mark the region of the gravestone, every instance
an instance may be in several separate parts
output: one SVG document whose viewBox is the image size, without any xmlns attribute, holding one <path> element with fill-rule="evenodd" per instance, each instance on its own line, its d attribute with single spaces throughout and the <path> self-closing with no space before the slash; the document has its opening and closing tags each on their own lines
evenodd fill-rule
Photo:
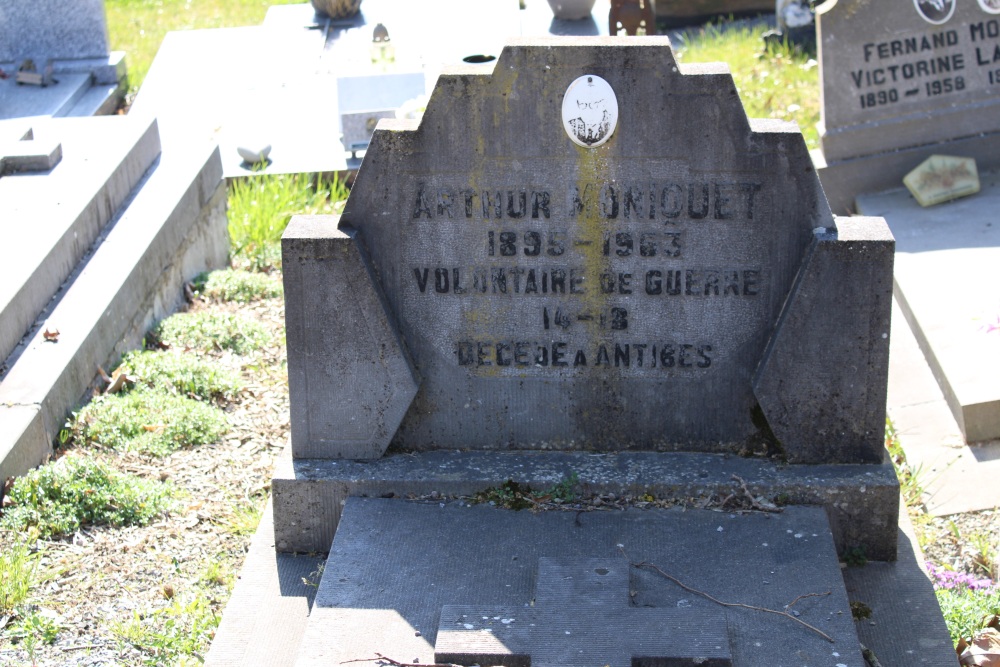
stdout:
<svg viewBox="0 0 1000 667">
<path fill-rule="evenodd" d="M 0 9 L 0 62 L 19 62 L 29 58 L 38 63 L 44 63 L 48 60 L 70 60 L 107 58 L 110 49 L 103 0 L 73 0 L 69 2 L 54 2 L 50 0 L 7 0 Z"/>
<path fill-rule="evenodd" d="M 821 180 L 834 210 L 884 216 L 898 240 L 895 278 L 897 300 L 935 376 L 959 428 L 969 443 L 1000 437 L 1000 393 L 989 380 L 1000 367 L 1000 358 L 986 324 L 996 313 L 995 268 L 1000 257 L 994 249 L 1000 241 L 993 223 L 997 171 L 1000 167 L 1000 6 L 993 0 L 879 3 L 862 0 L 841 0 L 824 4 L 818 12 L 823 90 L 822 156 L 817 156 Z M 972 158 L 983 184 L 980 193 L 959 201 L 923 209 L 903 187 L 904 177 L 934 155 L 937 168 L 941 190 L 952 190 Z M 962 275 L 967 287 L 956 291 L 927 278 L 931 275 Z"/>
<path fill-rule="evenodd" d="M 1000 166 L 1000 8 L 994 0 L 897 0 L 891 3 L 868 0 L 833 0 L 817 9 L 823 102 L 821 127 L 822 157 L 826 167 L 820 169 L 820 177 L 835 213 L 853 210 L 856 195 L 899 187 L 904 175 L 932 154 L 975 157 L 981 169 Z"/>
<path fill-rule="evenodd" d="M 491 67 L 464 66 L 441 75 L 422 119 L 380 121 L 342 216 L 294 217 L 283 237 L 292 457 L 279 464 L 272 484 L 276 548 L 286 552 L 331 551 L 295 664 L 301 667 L 359 661 L 525 665 L 644 664 L 740 666 L 780 664 L 791 654 L 804 664 L 864 665 L 836 554 L 858 548 L 874 559 L 892 561 L 897 555 L 898 486 L 883 449 L 893 239 L 880 218 L 837 218 L 830 212 L 801 135 L 791 123 L 747 119 L 728 70 L 722 65 L 679 65 L 665 37 L 513 40 Z M 573 512 L 522 513 L 468 502 L 468 497 L 510 479 L 538 490 L 570 478 L 587 503 Z M 623 495 L 687 507 L 584 512 Z M 792 502 L 783 512 L 743 515 L 715 512 L 739 495 L 761 510 Z M 802 604 L 802 618 L 766 611 Z M 649 565 L 665 566 L 675 581 Z"/>
<path fill-rule="evenodd" d="M 113 113 L 125 91 L 126 74 L 123 53 L 110 51 L 104 0 L 5 0 L 0 6 L 0 67 L 11 76 L 0 83 L 0 119 L 34 116 L 85 116 Z M 31 60 L 40 73 L 51 64 L 54 80 L 43 88 L 36 86 L 18 86 L 13 75 L 26 60 Z"/>
</svg>

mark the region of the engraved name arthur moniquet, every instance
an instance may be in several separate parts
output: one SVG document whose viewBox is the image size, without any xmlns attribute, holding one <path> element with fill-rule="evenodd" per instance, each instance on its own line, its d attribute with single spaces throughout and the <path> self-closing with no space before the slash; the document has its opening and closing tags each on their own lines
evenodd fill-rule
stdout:
<svg viewBox="0 0 1000 667">
<path fill-rule="evenodd" d="M 759 267 L 720 259 L 722 252 L 706 257 L 704 238 L 713 225 L 753 225 L 759 214 L 760 183 L 709 179 L 700 181 L 580 183 L 561 193 L 546 187 L 441 187 L 418 183 L 412 197 L 411 223 L 419 227 L 421 235 L 448 239 L 455 248 L 441 253 L 450 260 L 424 256 L 408 265 L 404 282 L 422 303 L 484 302 L 461 307 L 466 315 L 477 308 L 515 308 L 516 327 L 508 320 L 479 324 L 450 330 L 444 321 L 441 328 L 454 362 L 472 372 L 616 369 L 699 372 L 710 368 L 721 346 L 714 331 L 699 321 L 699 312 L 714 303 L 757 299 L 767 291 L 769 275 Z M 680 309 L 671 322 L 649 308 L 663 310 L 664 300 L 688 300 L 698 304 Z M 702 252 L 690 252 L 692 235 L 700 235 Z"/>
</svg>

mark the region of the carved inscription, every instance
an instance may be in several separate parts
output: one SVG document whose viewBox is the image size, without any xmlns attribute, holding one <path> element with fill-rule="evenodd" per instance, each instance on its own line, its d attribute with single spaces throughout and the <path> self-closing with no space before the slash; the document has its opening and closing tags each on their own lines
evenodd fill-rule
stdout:
<svg viewBox="0 0 1000 667">
<path fill-rule="evenodd" d="M 424 251 L 410 260 L 402 285 L 413 298 L 441 313 L 442 346 L 455 364 L 475 374 L 512 373 L 543 376 L 553 372 L 706 373 L 726 354 L 726 343 L 711 326 L 712 321 L 759 309 L 756 301 L 767 295 L 769 275 L 758 266 L 738 260 L 748 253 L 726 253 L 725 238 L 747 237 L 761 215 L 762 183 L 711 178 L 656 182 L 580 182 L 562 191 L 549 187 L 447 187 L 418 182 L 413 185 L 408 225 L 427 243 Z"/>
<path fill-rule="evenodd" d="M 990 18 L 984 13 L 984 18 L 963 26 L 942 27 L 901 36 L 891 40 L 865 43 L 858 46 L 861 66 L 851 70 L 851 77 L 859 107 L 865 110 L 945 96 L 957 98 L 971 90 L 1000 85 L 1000 19 Z"/>
</svg>

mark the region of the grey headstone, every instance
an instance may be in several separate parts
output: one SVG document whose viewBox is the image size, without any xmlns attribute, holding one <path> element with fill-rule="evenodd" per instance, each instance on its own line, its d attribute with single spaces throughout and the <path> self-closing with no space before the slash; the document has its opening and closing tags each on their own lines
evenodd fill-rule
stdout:
<svg viewBox="0 0 1000 667">
<path fill-rule="evenodd" d="M 726 667 L 732 665 L 725 614 L 720 610 L 704 610 L 695 615 L 686 610 L 639 608 L 632 606 L 630 592 L 630 565 L 625 559 L 577 558 L 540 558 L 533 604 L 525 607 L 447 605 L 442 610 L 435 648 L 435 662 L 460 664 L 573 666 L 586 664 L 627 667 L 638 664 L 688 664 L 709 667 Z"/>
<path fill-rule="evenodd" d="M 1000 165 L 1000 9 L 995 0 L 831 0 L 817 10 L 823 102 L 820 128 L 823 157 L 830 170 L 820 173 L 835 213 L 852 207 L 855 195 L 899 186 L 903 176 L 932 152 L 977 157 L 982 168 Z"/>
<path fill-rule="evenodd" d="M 0 62 L 19 62 L 30 57 L 40 65 L 50 59 L 63 60 L 105 58 L 110 54 L 104 0 L 5 0 L 0 5 Z"/>
<path fill-rule="evenodd" d="M 418 379 L 377 286 L 365 250 L 354 233 L 337 228 L 336 219 L 318 216 L 294 216 L 282 239 L 287 335 L 301 343 L 289 360 L 290 391 L 294 395 L 291 420 L 292 437 L 297 456 L 366 459 L 381 457 L 417 389 Z M 322 316 L 326 313 L 336 313 L 332 320 Z"/>
<path fill-rule="evenodd" d="M 823 92 L 823 150 L 827 160 L 838 160 L 984 133 L 1000 132 L 1000 7 L 989 11 L 983 8 L 994 0 L 902 0 L 898 2 L 878 2 L 874 0 L 838 0 L 824 4 L 817 15 L 822 44 L 821 69 Z"/>
<path fill-rule="evenodd" d="M 371 275 L 423 381 L 392 440 L 403 451 L 441 448 L 738 451 L 770 437 L 753 388 L 754 375 L 769 345 L 801 374 L 832 372 L 839 387 L 850 370 L 819 348 L 805 353 L 779 331 L 787 310 L 797 308 L 793 286 L 812 252 L 814 229 L 836 226 L 796 126 L 778 121 L 748 121 L 725 65 L 678 65 L 665 38 L 580 38 L 564 40 L 517 40 L 506 47 L 494 67 L 466 66 L 441 75 L 422 121 L 381 121 L 339 224 L 355 229 L 371 260 Z M 295 421 L 308 417 L 332 433 L 351 426 L 348 413 L 324 397 L 352 380 L 335 369 L 365 344 L 364 337 L 305 361 L 304 351 L 326 334 L 332 347 L 343 343 L 323 331 L 348 318 L 317 276 L 304 283 L 286 274 L 287 291 L 305 295 L 310 321 L 288 330 L 293 407 L 294 456 L 345 457 L 341 449 L 304 442 Z M 766 400 L 798 412 L 782 446 L 794 461 L 871 461 L 882 440 L 880 432 L 843 446 L 858 401 L 884 392 L 885 377 L 874 373 L 852 393 L 827 398 L 834 408 L 817 415 L 809 405 L 796 406 L 792 382 L 772 385 Z M 563 128 L 562 101 L 571 83 L 588 75 L 606 79 L 618 100 L 618 125 L 601 146 L 585 148 L 574 143 Z M 836 332 L 879 357 L 888 348 L 883 329 L 857 328 L 858 318 L 848 318 L 853 328 Z M 849 265 L 880 276 L 870 288 L 887 289 L 885 257 L 843 249 Z M 812 324 L 802 334 L 826 336 Z"/>
</svg>

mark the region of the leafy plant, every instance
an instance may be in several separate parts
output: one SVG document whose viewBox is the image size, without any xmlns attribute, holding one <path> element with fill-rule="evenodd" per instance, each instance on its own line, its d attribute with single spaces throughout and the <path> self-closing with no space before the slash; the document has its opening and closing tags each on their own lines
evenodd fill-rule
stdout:
<svg viewBox="0 0 1000 667">
<path fill-rule="evenodd" d="M 23 640 L 30 655 L 33 651 L 39 640 L 44 644 L 53 644 L 56 640 L 61 629 L 58 616 L 51 612 L 32 610 L 18 622 L 10 634 L 12 638 Z"/>
<path fill-rule="evenodd" d="M 498 486 L 489 488 L 474 495 L 472 500 L 477 503 L 486 503 L 508 509 L 519 510 L 528 508 L 545 502 L 566 503 L 579 499 L 576 489 L 579 482 L 577 475 L 573 473 L 544 491 L 536 492 L 531 490 L 530 486 L 518 483 L 510 479 Z"/>
<path fill-rule="evenodd" d="M 77 414 L 73 427 L 82 442 L 124 451 L 133 451 L 162 456 L 182 447 L 208 444 L 217 441 L 228 427 L 224 413 L 214 406 L 158 389 L 139 389 L 123 394 L 98 396 Z"/>
<path fill-rule="evenodd" d="M 33 552 L 25 542 L 16 542 L 0 553 L 0 616 L 8 614 L 27 599 L 30 590 L 36 582 L 40 557 L 40 552 Z"/>
<path fill-rule="evenodd" d="M 338 212 L 348 193 L 347 187 L 336 178 L 329 182 L 315 181 L 309 174 L 256 176 L 234 181 L 230 188 L 228 207 L 229 230 L 233 253 L 233 266 L 261 271 L 280 266 L 280 238 L 293 214 L 328 214 Z"/>
<path fill-rule="evenodd" d="M 171 488 L 162 483 L 115 471 L 100 462 L 80 456 L 65 456 L 45 465 L 14 481 L 9 496 L 12 504 L 4 510 L 0 526 L 15 531 L 30 530 L 43 537 L 48 537 L 71 534 L 84 525 L 143 525 L 168 508 Z"/>
<path fill-rule="evenodd" d="M 119 641 L 129 644 L 146 654 L 145 665 L 175 664 L 187 657 L 193 657 L 201 661 L 205 650 L 213 638 L 220 619 L 216 614 L 209 599 L 203 594 L 199 593 L 185 600 L 175 596 L 168 607 L 156 610 L 144 616 L 135 611 L 130 619 L 112 623 L 109 628 Z"/>
<path fill-rule="evenodd" d="M 279 278 L 265 273 L 260 273 L 239 269 L 226 269 L 200 274 L 194 281 L 196 290 L 207 297 L 221 301 L 244 303 L 262 299 L 280 297 L 283 293 L 283 287 Z"/>
<path fill-rule="evenodd" d="M 177 351 L 157 351 L 148 350 L 125 353 L 118 369 L 142 385 L 153 388 L 161 388 L 192 397 L 198 397 L 204 400 L 217 399 L 231 400 L 241 388 L 241 381 L 235 372 L 222 368 L 217 364 L 207 363 L 190 354 L 183 354 Z"/>
<path fill-rule="evenodd" d="M 228 314 L 204 311 L 191 313 L 178 313 L 162 321 L 153 331 L 153 336 L 162 342 L 173 347 L 192 348 L 208 352 L 222 350 L 228 350 L 240 355 L 247 354 L 264 346 L 269 342 L 270 336 L 263 326 L 251 318 L 237 313 Z"/>
<path fill-rule="evenodd" d="M 1000 613 L 1000 586 L 988 578 L 977 578 L 965 573 L 958 572 L 927 562 L 926 566 L 934 588 L 953 642 L 957 644 L 960 638 L 970 638 L 987 623 L 989 618 Z"/>
</svg>

